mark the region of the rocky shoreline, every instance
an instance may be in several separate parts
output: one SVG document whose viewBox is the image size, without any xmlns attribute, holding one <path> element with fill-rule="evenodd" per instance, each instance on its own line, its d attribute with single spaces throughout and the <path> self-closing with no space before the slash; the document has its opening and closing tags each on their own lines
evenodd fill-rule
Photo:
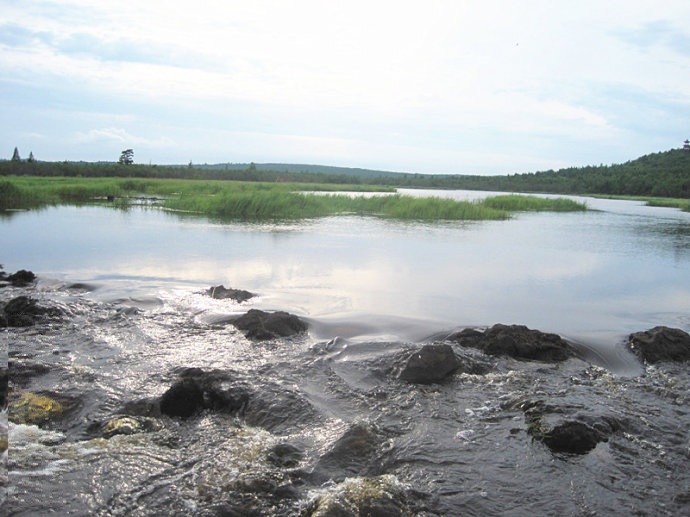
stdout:
<svg viewBox="0 0 690 517">
<path fill-rule="evenodd" d="M 492 375 L 517 372 L 536 388 L 502 399 L 498 410 L 515 421 L 505 439 L 523 438 L 546 447 L 555 458 L 584 457 L 611 439 L 619 447 L 637 443 L 650 432 L 642 423 L 647 415 L 637 415 L 618 405 L 616 398 L 605 392 L 607 382 L 612 393 L 638 389 L 657 398 L 658 404 L 676 412 L 680 422 L 688 421 L 687 395 L 667 372 L 659 378 L 657 369 L 684 370 L 690 358 L 690 335 L 680 329 L 659 326 L 631 334 L 624 345 L 637 356 L 646 371 L 641 375 L 664 379 L 663 385 L 645 384 L 641 389 L 636 379 L 612 378 L 607 372 L 586 362 L 573 344 L 559 336 L 518 325 L 496 324 L 486 329 L 466 328 L 416 344 L 403 344 L 375 360 L 360 365 L 375 385 L 364 394 L 371 401 L 391 399 L 396 390 L 419 389 L 411 397 L 421 396 L 436 386 L 484 385 Z M 116 436 L 163 432 L 168 426 L 213 413 L 235 417 L 244 425 L 261 428 L 279 438 L 265 453 L 266 474 L 253 480 L 252 484 L 230 490 L 254 496 L 231 499 L 213 506 L 217 515 L 259 515 L 266 507 L 300 508 L 300 515 L 442 515 L 436 494 L 396 482 L 397 467 L 383 444 L 393 439 L 386 430 L 370 422 L 353 422 L 328 449 L 319 454 L 289 437 L 308 426 L 318 426 L 324 416 L 301 392 L 269 379 L 258 381 L 244 372 L 225 369 L 205 369 L 181 365 L 174 379 L 159 397 L 126 401 L 108 418 L 83 424 L 82 436 L 109 440 Z M 32 380 L 48 373 L 50 366 L 15 357 L 10 350 L 7 368 L 0 368 L 0 401 L 12 423 L 66 431 L 66 422 L 81 403 L 75 395 L 49 391 L 32 392 Z M 276 340 L 297 338 L 309 331 L 308 323 L 289 312 L 252 310 L 221 323 L 232 325 L 259 347 Z M 0 327 L 21 329 L 70 318 L 57 307 L 42 306 L 28 292 L 0 304 Z M 10 275 L 0 272 L 0 285 L 27 288 L 36 280 L 32 272 L 22 271 Z M 242 304 L 254 294 L 217 285 L 205 293 L 214 298 L 230 298 Z M 686 488 L 665 505 L 667 514 L 690 511 L 690 491 Z M 339 354 L 335 340 L 313 347 L 317 360 L 330 361 Z M 659 439 L 690 459 L 690 451 L 676 433 Z M 303 504 L 307 488 L 332 487 Z M 11 448 L 5 429 L 0 445 L 3 452 Z"/>
</svg>

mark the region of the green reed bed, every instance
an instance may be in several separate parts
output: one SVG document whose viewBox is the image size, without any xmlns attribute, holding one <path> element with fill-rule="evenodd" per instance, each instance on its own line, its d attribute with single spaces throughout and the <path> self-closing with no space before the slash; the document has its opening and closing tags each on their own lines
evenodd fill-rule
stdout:
<svg viewBox="0 0 690 517">
<path fill-rule="evenodd" d="M 510 195 L 500 195 L 489 197 L 483 200 L 484 205 L 498 210 L 515 211 L 549 211 L 560 212 L 583 211 L 588 210 L 585 204 L 566 198 L 548 198 L 526 195 L 508 194 Z"/>
<path fill-rule="evenodd" d="M 567 199 L 551 199 L 517 195 L 497 196 L 478 201 L 462 201 L 436 197 L 421 198 L 390 193 L 395 190 L 388 187 L 378 188 L 387 192 L 381 195 L 364 196 L 341 193 L 317 193 L 331 190 L 358 191 L 372 191 L 370 185 L 364 189 L 353 185 L 332 185 L 225 181 L 128 178 L 79 178 L 8 176 L 0 179 L 0 209 L 25 208 L 61 204 L 77 204 L 114 199 L 113 207 L 126 207 L 132 199 L 140 196 L 161 197 L 160 206 L 167 209 L 194 213 L 229 220 L 293 220 L 343 214 L 354 214 L 408 220 L 492 220 L 509 218 L 512 211 L 529 210 L 585 210 L 586 206 Z"/>
</svg>

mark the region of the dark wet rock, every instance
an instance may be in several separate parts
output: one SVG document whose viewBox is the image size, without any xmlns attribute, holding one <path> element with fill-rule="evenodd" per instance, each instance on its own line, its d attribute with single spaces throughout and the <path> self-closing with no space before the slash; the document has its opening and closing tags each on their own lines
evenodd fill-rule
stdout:
<svg viewBox="0 0 690 517">
<path fill-rule="evenodd" d="M 632 351 L 643 361 L 650 363 L 655 363 L 665 361 L 681 362 L 690 360 L 690 335 L 681 329 L 658 326 L 649 330 L 640 332 L 634 333 L 629 336 L 629 345 Z"/>
<path fill-rule="evenodd" d="M 455 354 L 451 346 L 446 344 L 428 344 L 423 346 L 420 350 L 413 352 L 408 358 L 404 366 L 399 374 L 399 378 L 414 383 L 432 383 L 441 381 L 453 373 L 460 367 L 461 363 Z"/>
<path fill-rule="evenodd" d="M 13 286 L 18 287 L 23 287 L 28 285 L 32 283 L 36 280 L 36 276 L 33 272 L 26 270 L 20 270 L 16 272 L 7 276 L 6 280 L 10 282 Z"/>
<path fill-rule="evenodd" d="M 188 418 L 203 410 L 234 414 L 242 418 L 247 424 L 263 428 L 277 434 L 293 431 L 303 426 L 313 425 L 319 417 L 311 404 L 298 393 L 282 384 L 265 381 L 257 387 L 243 380 L 237 373 L 219 370 L 205 371 L 193 368 L 180 373 L 181 379 L 175 382 L 163 395 L 159 401 L 160 413 L 174 417 Z M 156 414 L 144 404 L 141 412 L 132 413 L 150 415 Z M 128 410 L 134 409 L 129 405 Z"/>
<path fill-rule="evenodd" d="M 376 463 L 374 460 L 379 450 L 382 441 L 376 429 L 366 423 L 356 423 L 349 428 L 318 461 L 315 471 L 316 478 L 333 479 L 342 480 L 349 476 L 369 473 L 372 465 Z"/>
<path fill-rule="evenodd" d="M 257 340 L 268 340 L 292 336 L 306 331 L 308 327 L 306 323 L 296 316 L 283 311 L 279 311 L 271 313 L 255 309 L 249 311 L 232 322 L 235 327 L 244 332 L 245 336 L 250 339 Z"/>
<path fill-rule="evenodd" d="M 255 294 L 245 290 L 230 288 L 226 288 L 222 285 L 209 288 L 206 293 L 214 299 L 231 299 L 239 302 L 243 302 L 255 296 Z"/>
<path fill-rule="evenodd" d="M 575 413 L 574 415 L 566 408 L 550 405 L 541 400 L 525 404 L 525 419 L 527 426 L 527 431 L 534 439 L 543 443 L 553 452 L 583 455 L 594 449 L 598 443 L 608 441 L 609 436 L 621 429 L 621 423 L 615 418 L 605 415 Z"/>
<path fill-rule="evenodd" d="M 576 454 L 585 454 L 594 449 L 599 442 L 607 440 L 607 437 L 595 429 L 582 422 L 576 421 L 565 421 L 550 428 L 545 426 L 540 417 L 534 416 L 528 420 L 528 431 L 534 439 L 543 442 L 552 452 L 558 452 Z"/>
<path fill-rule="evenodd" d="M 8 383 L 8 369 L 0 367 L 0 409 L 4 409 L 7 405 Z"/>
<path fill-rule="evenodd" d="M 160 400 L 160 411 L 164 414 L 173 417 L 178 417 L 187 418 L 204 409 L 204 392 L 200 385 L 193 379 L 182 379 L 171 386 L 163 395 Z"/>
<path fill-rule="evenodd" d="M 304 457 L 304 450 L 296 445 L 289 443 L 279 443 L 271 448 L 268 452 L 267 456 L 267 460 L 276 467 L 289 468 L 293 468 L 297 467 Z"/>
<path fill-rule="evenodd" d="M 42 426 L 62 419 L 78 406 L 78 400 L 72 397 L 51 392 L 25 392 L 20 394 L 9 403 L 9 420 L 15 423 Z"/>
<path fill-rule="evenodd" d="M 51 371 L 47 365 L 27 360 L 9 360 L 8 365 L 9 379 L 14 387 L 25 386 L 34 378 L 38 376 L 44 375 Z"/>
<path fill-rule="evenodd" d="M 52 308 L 45 308 L 38 305 L 35 299 L 25 296 L 19 296 L 6 303 L 0 312 L 0 325 L 8 327 L 25 327 L 34 325 L 46 317 L 58 316 L 60 314 L 59 310 Z"/>
<path fill-rule="evenodd" d="M 564 340 L 558 335 L 530 329 L 525 326 L 496 324 L 482 333 L 473 329 L 466 330 L 450 335 L 448 339 L 456 342 L 463 346 L 467 346 L 477 348 L 489 355 L 498 356 L 507 356 L 521 360 L 533 360 L 545 362 L 560 362 L 576 356 L 575 350 Z"/>
</svg>

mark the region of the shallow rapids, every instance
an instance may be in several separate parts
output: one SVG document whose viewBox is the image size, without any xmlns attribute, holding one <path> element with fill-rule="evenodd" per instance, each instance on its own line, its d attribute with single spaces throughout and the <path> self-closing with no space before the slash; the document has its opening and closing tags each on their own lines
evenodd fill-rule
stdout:
<svg viewBox="0 0 690 517">
<path fill-rule="evenodd" d="M 253 304 L 211 299 L 198 289 L 156 290 L 144 295 L 106 300 L 107 284 L 99 286 L 41 280 L 36 287 L 0 289 L 0 302 L 27 293 L 43 306 L 59 308 L 61 314 L 32 327 L 0 329 L 2 344 L 9 356 L 10 401 L 33 400 L 48 416 L 9 411 L 9 451 L 3 457 L 8 473 L 1 500 L 6 515 L 34 516 L 54 513 L 68 515 L 358 515 L 556 515 L 678 515 L 690 511 L 688 365 L 667 363 L 644 367 L 619 343 L 609 344 L 623 365 L 635 364 L 636 373 L 622 375 L 587 357 L 551 364 L 485 356 L 482 352 L 452 345 L 461 356 L 488 366 L 484 374 L 457 373 L 439 384 L 413 384 L 396 378 L 401 360 L 425 343 L 441 342 L 451 328 L 437 328 L 429 320 L 308 318 L 309 331 L 296 337 L 252 342 L 227 321 Z M 548 407 L 553 414 L 581 415 L 594 421 L 615 422 L 614 431 L 586 454 L 555 453 L 534 437 L 535 421 L 528 418 L 527 407 Z M 246 401 L 232 412 L 208 409 L 184 419 L 154 412 L 155 401 L 189 371 L 215 376 L 224 390 L 246 394 Z"/>
</svg>

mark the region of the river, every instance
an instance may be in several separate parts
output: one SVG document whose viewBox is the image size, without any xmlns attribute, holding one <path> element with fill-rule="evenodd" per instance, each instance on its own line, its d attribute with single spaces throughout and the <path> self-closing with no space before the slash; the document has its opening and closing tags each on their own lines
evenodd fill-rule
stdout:
<svg viewBox="0 0 690 517">
<path fill-rule="evenodd" d="M 40 279 L 28 292 L 44 304 L 58 306 L 68 318 L 33 328 L 1 331 L 11 362 L 28 370 L 39 364 L 47 373 L 32 376 L 14 389 L 60 393 L 77 401 L 75 410 L 61 422 L 45 426 L 10 423 L 9 477 L 4 503 L 11 515 L 71 514 L 76 515 L 294 515 L 306 512 L 314 500 L 368 475 L 405 488 L 413 512 L 422 515 L 552 514 L 677 513 L 688 496 L 687 447 L 687 374 L 682 371 L 647 373 L 622 344 L 629 333 L 663 325 L 690 331 L 690 214 L 673 209 L 648 207 L 638 202 L 581 198 L 591 210 L 574 213 L 520 213 L 505 221 L 461 222 L 402 222 L 369 217 L 341 216 L 286 223 L 230 223 L 148 208 L 58 207 L 0 215 L 4 271 L 31 269 Z M 387 375 L 386 361 L 434 335 L 468 327 L 486 328 L 496 323 L 519 324 L 564 336 L 578 347 L 584 360 L 570 362 L 551 378 L 534 366 L 500 361 L 491 376 L 460 376 L 451 383 L 432 387 L 407 386 Z M 152 431 L 103 439 L 93 431 L 99 422 L 127 413 L 128 404 L 161 396 L 186 367 L 225 371 L 277 406 L 287 392 L 298 401 L 292 410 L 274 408 L 276 420 L 205 413 L 183 423 L 165 417 Z M 666 439 L 651 436 L 634 425 L 581 460 L 557 459 L 524 437 L 523 416 L 515 404 L 529 394 L 561 394 L 568 378 L 591 389 L 585 397 L 566 389 L 569 404 L 602 405 L 615 391 L 623 407 L 615 411 L 624 422 L 637 420 L 639 411 L 657 411 L 659 429 L 673 428 Z M 310 323 L 306 336 L 256 345 L 222 321 L 251 308 L 289 311 Z M 363 424 L 378 446 L 362 469 L 342 459 L 337 468 L 320 467 L 347 431 Z M 299 452 L 299 468 L 287 469 L 265 460 L 265 452 L 287 442 Z M 211 299 L 202 291 L 219 284 L 258 294 L 246 303 Z M 664 408 L 651 395 L 660 384 L 671 393 Z M 468 199 L 487 194 L 458 191 L 432 193 Z M 2 302 L 28 290 L 10 287 L 0 290 Z M 644 491 L 656 493 L 663 505 L 640 496 Z M 650 462 L 651 477 L 644 477 L 639 462 Z"/>
</svg>

